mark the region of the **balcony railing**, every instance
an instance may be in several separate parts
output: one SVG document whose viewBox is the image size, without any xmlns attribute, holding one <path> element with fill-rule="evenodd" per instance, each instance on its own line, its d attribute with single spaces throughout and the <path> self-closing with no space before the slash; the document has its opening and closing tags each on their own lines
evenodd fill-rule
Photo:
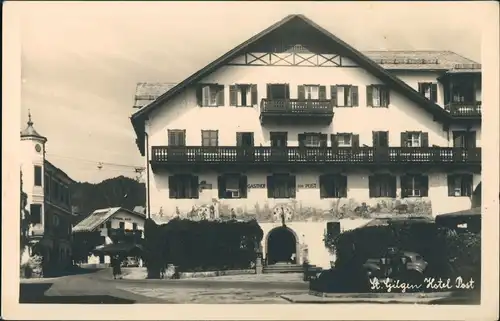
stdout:
<svg viewBox="0 0 500 321">
<path fill-rule="evenodd" d="M 469 103 L 454 102 L 449 104 L 447 104 L 444 109 L 451 113 L 452 116 L 459 117 L 469 118 L 470 117 L 481 117 L 481 102 Z"/>
<path fill-rule="evenodd" d="M 481 148 L 470 149 L 443 147 L 422 147 L 418 148 L 394 147 L 379 149 L 372 147 L 340 147 L 336 148 L 328 147 L 324 148 L 316 147 L 287 147 L 283 148 L 267 147 L 210 147 L 190 146 L 184 147 L 154 146 L 152 150 L 152 164 L 255 164 L 380 164 L 441 164 L 445 163 L 474 164 L 481 164 Z"/>
<path fill-rule="evenodd" d="M 261 104 L 261 114 L 267 113 L 288 115 L 291 114 L 313 114 L 326 115 L 333 116 L 333 106 L 331 100 L 310 100 L 288 99 L 262 99 Z"/>
<path fill-rule="evenodd" d="M 134 239 L 138 239 L 142 238 L 142 230 L 138 230 L 122 229 L 116 228 L 114 229 L 108 229 L 108 236 L 113 239 L 113 238 L 122 239 L 129 238 Z"/>
</svg>

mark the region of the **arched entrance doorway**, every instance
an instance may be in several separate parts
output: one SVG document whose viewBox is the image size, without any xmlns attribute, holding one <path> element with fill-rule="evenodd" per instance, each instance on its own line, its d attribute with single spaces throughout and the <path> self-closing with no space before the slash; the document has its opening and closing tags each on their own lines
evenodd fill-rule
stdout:
<svg viewBox="0 0 500 321">
<path fill-rule="evenodd" d="M 281 226 L 271 230 L 268 234 L 266 240 L 266 260 L 268 265 L 279 263 L 285 263 L 298 264 L 299 260 L 299 241 L 295 232 L 286 226 Z"/>
</svg>

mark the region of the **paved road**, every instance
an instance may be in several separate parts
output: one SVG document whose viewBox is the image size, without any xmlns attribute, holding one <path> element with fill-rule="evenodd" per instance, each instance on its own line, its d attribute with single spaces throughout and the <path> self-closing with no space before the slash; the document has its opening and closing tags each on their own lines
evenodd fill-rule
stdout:
<svg viewBox="0 0 500 321">
<path fill-rule="evenodd" d="M 273 302 L 286 303 L 280 298 L 280 294 L 289 294 L 307 291 L 308 286 L 305 282 L 298 280 L 294 282 L 272 281 L 267 278 L 261 281 L 254 279 L 250 281 L 244 279 L 219 277 L 215 278 L 176 280 L 113 280 L 110 269 L 106 269 L 92 273 L 67 276 L 47 281 L 43 287 L 40 282 L 31 284 L 22 284 L 22 292 L 33 294 L 27 300 L 32 302 L 37 300 L 34 293 L 40 292 L 44 293 L 44 298 L 37 299 L 57 303 L 67 302 L 74 299 L 76 303 L 178 303 L 186 302 L 195 303 L 243 303 L 239 301 L 251 303 L 260 303 Z M 37 285 L 38 289 L 34 290 Z"/>
</svg>

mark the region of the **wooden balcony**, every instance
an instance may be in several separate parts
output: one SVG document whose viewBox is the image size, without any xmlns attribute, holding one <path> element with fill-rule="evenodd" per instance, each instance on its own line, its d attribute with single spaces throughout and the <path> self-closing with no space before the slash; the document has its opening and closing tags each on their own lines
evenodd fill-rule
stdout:
<svg viewBox="0 0 500 321">
<path fill-rule="evenodd" d="M 154 171 L 157 167 L 200 165 L 211 167 L 234 165 L 241 165 L 247 167 L 260 167 L 264 165 L 344 165 L 416 165 L 420 164 L 435 165 L 444 165 L 481 166 L 481 148 L 470 149 L 443 147 L 428 147 L 416 148 L 394 147 L 379 149 L 372 147 L 341 148 L 293 147 L 278 148 L 270 147 L 256 147 L 244 148 L 232 146 L 208 147 L 191 146 L 183 147 L 154 146 L 152 150 L 152 158 L 151 163 Z"/>
<path fill-rule="evenodd" d="M 330 100 L 310 100 L 288 99 L 262 99 L 260 107 L 260 119 L 262 124 L 280 123 L 295 124 L 317 124 L 328 125 L 332 122 L 334 113 L 333 110 L 333 106 Z"/>
<path fill-rule="evenodd" d="M 124 229 L 114 228 L 116 229 L 108 229 L 108 237 L 109 237 L 114 241 L 123 241 L 138 242 L 142 237 L 142 230 L 138 230 Z"/>
<path fill-rule="evenodd" d="M 481 102 L 469 103 L 458 103 L 454 102 L 446 105 L 444 109 L 451 113 L 451 115 L 457 118 L 464 119 L 480 119 L 482 114 L 481 111 Z"/>
</svg>

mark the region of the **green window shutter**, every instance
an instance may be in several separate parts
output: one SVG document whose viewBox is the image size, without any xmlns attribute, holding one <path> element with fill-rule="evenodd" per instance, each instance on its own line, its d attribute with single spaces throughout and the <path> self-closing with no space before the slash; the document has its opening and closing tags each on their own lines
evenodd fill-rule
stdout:
<svg viewBox="0 0 500 321">
<path fill-rule="evenodd" d="M 289 178 L 289 183 L 288 187 L 289 191 L 289 197 L 292 198 L 296 198 L 296 179 L 295 175 L 290 175 Z"/>
<path fill-rule="evenodd" d="M 408 136 L 407 132 L 401 132 L 401 147 L 407 147 L 407 144 Z"/>
<path fill-rule="evenodd" d="M 303 134 L 298 134 L 298 146 L 301 147 L 305 147 L 305 136 L 307 135 Z"/>
<path fill-rule="evenodd" d="M 423 95 L 424 95 L 424 88 L 423 83 L 420 83 L 419 81 L 418 86 L 418 92 Z"/>
<path fill-rule="evenodd" d="M 429 184 L 428 177 L 427 175 L 423 175 L 419 177 L 420 187 L 420 192 L 422 197 L 426 197 L 428 196 Z"/>
<path fill-rule="evenodd" d="M 327 134 L 320 134 L 320 147 L 325 148 L 327 147 Z"/>
<path fill-rule="evenodd" d="M 271 176 L 267 176 L 266 180 L 267 188 L 267 193 L 268 198 L 274 198 L 274 179 L 272 175 Z"/>
<path fill-rule="evenodd" d="M 219 106 L 223 106 L 225 105 L 224 98 L 224 85 L 221 85 L 217 87 L 217 105 Z"/>
<path fill-rule="evenodd" d="M 359 147 L 359 134 L 352 134 L 352 147 Z"/>
<path fill-rule="evenodd" d="M 199 180 L 198 176 L 191 176 L 191 189 L 192 195 L 191 193 L 191 198 L 198 199 L 199 197 Z"/>
<path fill-rule="evenodd" d="M 332 148 L 337 148 L 338 146 L 338 142 L 336 134 L 331 134 L 330 136 L 331 144 Z"/>
<path fill-rule="evenodd" d="M 326 100 L 326 87 L 324 86 L 319 86 L 319 99 L 322 100 Z"/>
<path fill-rule="evenodd" d="M 170 199 L 174 199 L 177 198 L 176 192 L 177 190 L 175 177 L 174 176 L 170 176 L 168 177 L 169 197 Z"/>
<path fill-rule="evenodd" d="M 372 143 L 374 147 L 378 147 L 379 145 L 379 132 L 377 131 L 372 131 Z"/>
<path fill-rule="evenodd" d="M 468 174 L 466 174 L 462 176 L 462 184 L 461 188 L 462 192 L 461 191 L 462 196 L 466 196 L 470 197 L 472 194 L 473 180 L 473 176 Z"/>
<path fill-rule="evenodd" d="M 251 84 L 251 95 L 252 105 L 257 105 L 258 103 L 258 98 L 257 85 L 253 84 L 252 86 Z"/>
<path fill-rule="evenodd" d="M 366 105 L 372 107 L 373 105 L 373 89 L 372 85 L 368 85 L 370 86 L 366 86 Z"/>
<path fill-rule="evenodd" d="M 392 175 L 391 174 L 389 178 L 390 182 L 390 197 L 391 197 L 395 198 L 397 193 L 397 181 L 396 176 Z"/>
<path fill-rule="evenodd" d="M 375 189 L 375 176 L 370 176 L 368 177 L 369 183 L 369 198 L 371 198 L 378 197 L 377 192 Z"/>
<path fill-rule="evenodd" d="M 448 196 L 455 196 L 454 183 L 455 179 L 455 175 L 452 175 L 448 174 L 447 177 L 448 192 Z"/>
<path fill-rule="evenodd" d="M 240 198 L 247 198 L 247 176 L 243 175 L 240 176 L 239 184 L 240 194 Z"/>
<path fill-rule="evenodd" d="M 303 85 L 299 85 L 298 88 L 298 99 L 300 100 L 304 100 L 305 98 L 305 87 Z"/>
<path fill-rule="evenodd" d="M 195 91 L 196 89 L 196 93 L 197 105 L 199 106 L 203 106 L 203 97 L 202 90 L 203 86 L 201 85 L 197 85 Z"/>
<path fill-rule="evenodd" d="M 343 175 L 339 175 L 338 178 L 340 186 L 338 198 L 347 198 L 347 176 Z"/>
<path fill-rule="evenodd" d="M 429 147 L 429 142 L 428 133 L 426 132 L 422 132 L 421 135 L 421 146 L 424 147 Z"/>
<path fill-rule="evenodd" d="M 225 199 L 226 197 L 226 189 L 225 178 L 222 174 L 221 176 L 218 176 L 218 195 L 219 199 Z"/>
<path fill-rule="evenodd" d="M 435 102 L 436 104 L 437 100 L 437 84 L 431 84 L 431 101 Z"/>
<path fill-rule="evenodd" d="M 401 197 L 403 198 L 408 197 L 409 193 L 409 189 L 411 189 L 411 177 L 410 177 L 407 175 L 401 175 L 400 179 L 401 191 Z"/>
<path fill-rule="evenodd" d="M 351 86 L 351 98 L 352 106 L 355 107 L 359 106 L 359 101 L 358 86 Z"/>
<path fill-rule="evenodd" d="M 332 86 L 330 87 L 331 95 L 331 101 L 333 106 L 337 106 L 337 86 Z"/>
<path fill-rule="evenodd" d="M 231 85 L 229 86 L 230 96 L 230 106 L 236 106 L 237 104 L 237 86 L 235 85 Z"/>
</svg>

